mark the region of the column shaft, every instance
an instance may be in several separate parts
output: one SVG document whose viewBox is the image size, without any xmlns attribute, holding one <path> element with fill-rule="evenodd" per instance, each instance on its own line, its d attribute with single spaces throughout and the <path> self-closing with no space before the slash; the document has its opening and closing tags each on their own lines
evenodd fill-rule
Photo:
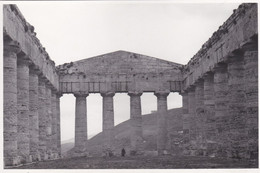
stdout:
<svg viewBox="0 0 260 173">
<path fill-rule="evenodd" d="M 109 150 L 106 152 L 113 152 L 113 147 L 114 135 L 113 131 L 114 125 L 114 109 L 113 98 L 114 94 L 115 93 L 110 92 L 106 93 L 103 93 L 101 94 L 103 98 L 103 132 L 105 139 L 105 150 Z"/>
<path fill-rule="evenodd" d="M 132 92 L 127 94 L 130 96 L 130 114 L 131 132 L 131 146 L 133 154 L 136 152 L 141 150 L 141 145 L 143 140 L 142 129 L 142 124 L 141 101 L 141 97 L 142 93 L 134 93 Z"/>
<path fill-rule="evenodd" d="M 57 152 L 58 154 L 57 147 L 57 110 L 56 110 L 57 108 L 56 103 L 57 105 L 56 98 L 56 92 L 52 90 L 51 104 L 52 108 L 52 129 L 51 127 L 52 131 L 52 141 L 51 139 L 52 145 L 53 157 L 56 158 L 57 158 Z"/>
<path fill-rule="evenodd" d="M 196 149 L 193 144 L 196 142 L 196 132 L 195 115 L 196 104 L 195 99 L 195 87 L 193 87 L 189 89 L 188 96 L 189 107 L 188 111 L 189 117 L 189 146 L 186 147 L 189 148 L 189 152 L 187 154 L 191 155 L 195 155 L 195 153 Z"/>
<path fill-rule="evenodd" d="M 206 126 L 206 116 L 204 108 L 204 82 L 203 80 L 199 80 L 196 82 L 195 93 L 196 112 L 195 115 L 195 122 L 194 122 L 196 127 L 195 134 L 196 138 L 196 142 L 194 143 L 195 147 L 194 145 L 195 150 L 197 150 L 195 153 L 195 155 L 205 155 L 206 153 L 206 137 L 205 133 L 206 129 L 205 124 Z"/>
<path fill-rule="evenodd" d="M 166 120 L 167 116 L 167 97 L 169 94 L 169 92 L 158 92 L 154 94 L 157 96 L 157 150 L 159 155 L 161 155 L 166 154 L 167 134 L 167 124 Z"/>
<path fill-rule="evenodd" d="M 39 151 L 38 153 L 39 143 L 39 126 L 38 107 L 38 76 L 37 72 L 30 67 L 29 74 L 29 114 L 30 118 L 29 122 L 30 132 L 30 155 L 32 155 L 32 161 L 38 161 L 40 160 Z"/>
<path fill-rule="evenodd" d="M 244 56 L 245 66 L 245 81 L 246 87 L 245 85 L 246 105 L 246 111 L 247 115 L 246 120 L 247 118 L 246 125 L 248 136 L 248 153 L 250 158 L 253 159 L 257 159 L 258 157 L 258 51 L 256 50 L 250 50 L 245 52 Z"/>
<path fill-rule="evenodd" d="M 46 108 L 47 110 L 46 103 L 46 88 L 44 79 L 40 78 L 39 79 L 38 93 L 39 99 L 38 97 L 38 102 L 39 110 L 38 108 L 39 120 L 39 149 L 40 155 L 42 160 L 44 160 L 48 159 L 47 152 L 47 148 L 46 143 L 47 145 L 47 141 L 46 134 L 47 136 L 46 125 L 47 113 Z"/>
<path fill-rule="evenodd" d="M 56 105 L 57 121 L 57 152 L 59 156 L 60 158 L 61 156 L 61 136 L 60 132 L 61 134 L 60 129 L 60 97 L 62 96 L 61 94 L 57 94 L 56 97 Z"/>
<path fill-rule="evenodd" d="M 190 126 L 190 114 L 188 113 L 189 111 L 189 101 L 188 92 L 184 92 L 186 93 L 181 93 L 182 97 L 182 110 L 183 116 L 182 114 L 183 126 L 183 153 L 184 155 L 188 155 L 190 142 L 190 132 L 189 134 Z"/>
<path fill-rule="evenodd" d="M 246 119 L 245 97 L 244 84 L 244 62 L 242 57 L 239 56 L 229 57 L 228 70 L 228 75 L 229 73 L 228 83 L 229 91 L 228 98 L 229 102 L 228 107 L 228 112 L 230 116 L 230 130 L 229 134 L 230 144 L 231 157 L 239 158 L 243 158 L 247 157 L 247 142 Z"/>
<path fill-rule="evenodd" d="M 229 144 L 228 142 L 229 124 L 228 103 L 228 96 L 227 98 L 228 92 L 228 81 L 227 64 L 219 64 L 215 67 L 214 72 L 214 82 L 215 102 L 215 111 L 216 131 L 216 139 L 218 147 L 217 152 L 217 156 L 223 157 L 227 157 L 228 153 Z"/>
<path fill-rule="evenodd" d="M 29 131 L 29 63 L 27 60 L 23 60 L 21 56 L 19 59 L 18 57 L 17 68 L 17 103 L 18 123 L 18 152 L 21 157 L 23 163 L 30 162 L 31 162 L 30 151 L 29 142 L 30 144 Z"/>
<path fill-rule="evenodd" d="M 206 154 L 210 156 L 215 156 L 217 151 L 216 134 L 216 125 L 215 116 L 214 93 L 214 74 L 210 72 L 211 73 L 207 73 L 204 77 L 204 106 L 205 112 L 204 110 L 205 118 L 205 130 L 206 150 Z"/>
<path fill-rule="evenodd" d="M 3 78 L 4 86 L 3 90 L 4 92 L 3 99 L 4 103 L 3 107 L 4 111 L 4 125 L 3 123 L 4 130 L 3 128 L 4 136 L 4 162 L 5 166 L 15 165 L 19 164 L 19 160 L 17 156 L 17 57 L 16 53 L 19 51 L 19 47 L 17 43 L 14 42 L 14 43 L 9 46 L 9 45 L 4 44 L 4 60 L 3 64 L 4 70 L 4 80 Z"/>
<path fill-rule="evenodd" d="M 51 90 L 49 85 L 47 83 L 46 88 L 46 101 L 45 99 L 46 103 L 46 142 L 47 152 L 49 159 L 52 157 L 52 105 L 51 105 L 52 103 Z"/>
<path fill-rule="evenodd" d="M 86 99 L 87 95 L 76 95 L 75 93 L 76 99 L 76 109 L 75 126 L 75 147 L 76 151 L 79 151 L 84 152 L 87 148 L 87 116 Z"/>
</svg>

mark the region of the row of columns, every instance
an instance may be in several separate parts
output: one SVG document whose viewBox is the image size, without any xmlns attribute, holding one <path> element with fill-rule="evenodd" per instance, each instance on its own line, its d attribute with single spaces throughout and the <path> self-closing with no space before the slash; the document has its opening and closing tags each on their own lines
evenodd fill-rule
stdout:
<svg viewBox="0 0 260 173">
<path fill-rule="evenodd" d="M 34 66 L 25 55 L 19 54 L 20 50 L 18 43 L 13 41 L 6 41 L 4 45 L 4 160 L 6 166 L 16 165 L 22 163 L 27 163 L 35 161 L 45 160 L 51 158 L 58 158 L 60 154 L 60 126 L 58 122 L 60 118 L 59 111 L 59 101 L 60 95 L 51 86 L 48 82 Z"/>
<path fill-rule="evenodd" d="M 182 94 L 183 98 L 183 105 L 184 151 L 185 154 L 194 155 L 202 155 L 226 157 L 245 158 L 253 158 L 257 157 L 258 151 L 258 88 L 258 51 L 255 49 L 250 49 L 228 58 L 228 61 L 220 63 L 214 68 L 212 72 L 206 74 L 184 93 Z"/>
<path fill-rule="evenodd" d="M 129 92 L 128 94 L 130 97 L 130 115 L 131 133 L 130 137 L 131 141 L 131 152 L 135 153 L 139 153 L 141 150 L 141 146 L 143 142 L 142 125 L 141 97 L 142 93 L 138 92 Z M 75 93 L 74 95 L 76 98 L 76 103 L 75 140 L 75 145 L 74 152 L 78 151 L 87 153 L 87 118 L 86 97 L 89 95 L 85 93 Z M 104 146 L 107 151 L 113 153 L 114 147 L 113 149 L 114 136 L 113 132 L 114 124 L 114 111 L 113 96 L 116 94 L 113 92 L 109 92 L 105 93 L 100 93 L 103 98 L 103 127 L 104 141 Z M 163 154 L 166 152 L 167 132 L 166 122 L 167 108 L 167 97 L 169 94 L 169 92 L 156 92 L 155 94 L 157 97 L 157 108 L 158 112 L 157 123 L 158 130 L 157 137 L 157 149 L 159 154 Z"/>
</svg>

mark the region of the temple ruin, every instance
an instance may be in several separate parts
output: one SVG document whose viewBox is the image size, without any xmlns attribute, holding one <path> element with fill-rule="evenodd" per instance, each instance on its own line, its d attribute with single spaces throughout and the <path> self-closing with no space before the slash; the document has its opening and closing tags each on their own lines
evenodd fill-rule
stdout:
<svg viewBox="0 0 260 173">
<path fill-rule="evenodd" d="M 88 155 L 87 134 L 87 96 L 92 93 L 100 93 L 103 99 L 103 133 L 105 133 L 104 147 L 113 150 L 113 141 L 114 113 L 113 96 L 117 93 L 126 93 L 130 96 L 131 150 L 139 152 L 142 136 L 141 96 L 144 92 L 153 92 L 157 98 L 157 155 L 167 154 L 167 96 L 172 92 L 178 92 L 183 98 L 181 122 L 183 140 L 180 144 L 181 154 L 194 156 L 198 155 L 207 156 L 252 159 L 258 159 L 258 31 L 257 4 L 251 3 L 246 3 L 240 5 L 227 20 L 212 36 L 191 59 L 188 64 L 184 65 L 126 51 L 118 51 L 78 61 L 56 66 L 47 53 L 34 32 L 34 27 L 27 22 L 16 5 L 3 5 L 3 23 L 4 53 L 3 57 L 4 81 L 4 130 L 4 166 L 10 166 L 52 159 L 59 159 L 61 155 L 60 122 L 60 99 L 63 94 L 73 94 L 76 98 L 75 145 L 72 152 L 77 156 Z"/>
</svg>

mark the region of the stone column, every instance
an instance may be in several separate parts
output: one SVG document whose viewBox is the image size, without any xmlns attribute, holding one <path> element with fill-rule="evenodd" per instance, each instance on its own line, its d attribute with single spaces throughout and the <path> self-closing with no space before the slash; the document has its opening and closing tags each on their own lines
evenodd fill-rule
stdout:
<svg viewBox="0 0 260 173">
<path fill-rule="evenodd" d="M 167 97 L 169 94 L 169 92 L 168 91 L 162 92 L 164 91 L 158 91 L 160 92 L 155 92 L 155 94 L 157 98 L 157 147 L 158 155 L 168 154 L 167 153 L 166 149 L 167 139 L 167 124 L 166 120 L 167 116 Z"/>
<path fill-rule="evenodd" d="M 51 159 L 52 159 L 52 154 L 53 156 L 52 151 L 52 107 L 51 103 L 52 105 L 51 88 L 51 84 L 50 86 L 49 81 L 47 81 L 46 88 L 46 116 L 47 114 L 46 119 L 46 143 L 48 158 Z"/>
<path fill-rule="evenodd" d="M 39 117 L 38 110 L 38 71 L 33 68 L 33 66 L 30 66 L 29 73 L 29 121 L 30 145 L 30 154 L 32 157 L 32 161 L 40 161 L 40 155 L 38 150 L 39 146 Z"/>
<path fill-rule="evenodd" d="M 55 159 L 58 158 L 57 141 L 57 107 L 56 103 L 57 105 L 56 96 L 56 91 L 53 89 L 52 88 L 51 95 L 51 100 L 52 116 L 52 125 L 51 130 L 52 128 L 52 134 L 51 138 L 52 138 L 51 142 L 53 155 L 52 157 Z"/>
<path fill-rule="evenodd" d="M 189 106 L 188 110 L 189 118 L 189 146 L 186 148 L 189 148 L 189 152 L 187 154 L 191 155 L 195 155 L 196 149 L 194 145 L 193 145 L 196 141 L 196 132 L 195 115 L 196 104 L 195 99 L 195 87 L 193 86 L 191 86 L 188 91 L 188 98 Z"/>
<path fill-rule="evenodd" d="M 47 150 L 47 145 L 46 147 L 47 142 L 46 139 L 47 141 L 46 134 L 47 136 L 46 125 L 47 114 L 46 99 L 46 86 L 45 84 L 46 80 L 41 76 L 39 76 L 38 94 L 38 105 L 39 123 L 39 150 L 41 158 L 41 160 L 46 160 L 48 159 Z"/>
<path fill-rule="evenodd" d="M 58 92 L 56 95 L 56 105 L 57 121 L 57 152 L 59 157 L 61 157 L 61 141 L 60 126 L 60 98 L 62 95 L 62 94 Z"/>
<path fill-rule="evenodd" d="M 141 148 L 143 140 L 142 129 L 142 118 L 141 101 L 141 97 L 142 93 L 134 92 L 129 92 L 128 94 L 130 97 L 130 114 L 131 132 L 131 148 L 132 150 L 130 154 L 136 155 L 134 154 L 139 154 L 138 151 L 139 153 L 142 149 Z"/>
<path fill-rule="evenodd" d="M 3 65 L 4 69 L 4 77 L 3 81 L 4 85 L 3 91 L 4 91 L 3 99 L 4 103 L 3 107 L 4 111 L 4 125 L 3 123 L 4 130 L 3 128 L 4 136 L 4 165 L 7 166 L 16 165 L 20 163 L 20 161 L 17 152 L 17 54 L 20 50 L 19 45 L 17 42 L 9 42 L 8 45 L 5 41 L 4 46 L 4 55 L 3 59 L 4 59 Z"/>
<path fill-rule="evenodd" d="M 114 126 L 114 111 L 113 100 L 113 96 L 116 94 L 113 92 L 108 92 L 104 93 L 101 93 L 101 95 L 103 98 L 103 132 L 105 139 L 105 143 L 104 150 L 105 148 L 106 155 L 113 154 L 113 150 L 114 150 L 113 146 L 114 136 L 113 130 Z"/>
<path fill-rule="evenodd" d="M 205 124 L 205 130 L 206 150 L 206 154 L 213 157 L 214 156 L 215 156 L 217 151 L 216 134 L 215 112 L 214 92 L 214 74 L 211 72 L 204 74 L 204 104 Z"/>
<path fill-rule="evenodd" d="M 190 134 L 189 136 L 190 132 L 189 134 L 190 126 L 190 115 L 188 114 L 189 108 L 189 102 L 188 93 L 187 91 L 183 93 L 181 93 L 182 97 L 182 113 L 183 113 L 182 117 L 183 125 L 183 153 L 184 155 L 188 155 L 189 150 Z"/>
<path fill-rule="evenodd" d="M 227 64 L 223 63 L 219 63 L 214 69 L 214 82 L 215 102 L 215 113 L 216 133 L 216 141 L 218 146 L 217 151 L 217 156 L 222 157 L 227 157 L 229 152 L 228 151 L 229 145 L 228 141 L 229 125 L 228 102 L 228 96 L 227 98 L 228 92 L 228 81 Z"/>
<path fill-rule="evenodd" d="M 246 111 L 247 115 L 246 120 L 247 118 L 246 125 L 248 136 L 248 152 L 250 159 L 257 159 L 258 157 L 258 53 L 257 49 L 251 49 L 253 50 L 248 50 L 244 53 L 245 69 L 245 81 L 246 87 L 245 85 L 246 105 Z"/>
<path fill-rule="evenodd" d="M 195 134 L 196 137 L 195 147 L 197 151 L 196 151 L 195 155 L 206 155 L 206 144 L 205 133 L 206 127 L 205 129 L 206 120 L 206 116 L 204 110 L 204 80 L 200 79 L 194 84 L 196 85 L 195 90 L 195 97 L 196 109 L 195 118 L 195 122 L 194 122 L 196 127 Z"/>
<path fill-rule="evenodd" d="M 229 102 L 228 107 L 228 112 L 230 116 L 230 130 L 229 135 L 230 143 L 231 157 L 238 158 L 243 158 L 248 157 L 247 148 L 247 140 L 248 142 L 246 127 L 246 109 L 245 104 L 246 98 L 245 100 L 244 81 L 244 64 L 243 57 L 239 55 L 240 56 L 233 56 L 229 58 L 228 67 L 228 72 L 229 76 L 228 81 L 229 92 L 228 97 Z"/>
<path fill-rule="evenodd" d="M 29 61 L 24 57 L 18 57 L 17 66 L 17 103 L 18 123 L 18 153 L 22 160 L 20 161 L 23 163 L 27 163 L 32 161 L 32 159 L 30 153 L 30 149 L 29 145 L 30 141 L 29 135 Z"/>
<path fill-rule="evenodd" d="M 74 95 L 76 98 L 76 107 L 75 126 L 75 152 L 79 154 L 80 153 L 84 154 L 87 150 L 87 111 L 86 102 L 86 98 L 88 95 L 89 94 L 75 93 Z"/>
</svg>

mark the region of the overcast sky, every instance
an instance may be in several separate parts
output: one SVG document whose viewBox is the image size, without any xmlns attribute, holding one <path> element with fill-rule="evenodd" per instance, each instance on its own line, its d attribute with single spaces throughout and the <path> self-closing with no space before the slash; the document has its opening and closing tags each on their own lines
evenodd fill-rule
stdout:
<svg viewBox="0 0 260 173">
<path fill-rule="evenodd" d="M 232 13 L 233 9 L 237 8 L 239 4 L 229 3 L 207 4 L 194 4 L 186 3 L 178 4 L 170 2 L 159 3 L 143 2 L 95 2 L 39 2 L 17 3 L 20 10 L 28 22 L 34 26 L 38 37 L 52 59 L 57 65 L 87 58 L 119 50 L 123 50 L 142 54 L 182 64 L 186 64 L 208 39 L 218 28 Z M 70 139 L 74 137 L 75 107 L 75 99 L 73 95 L 64 95 L 61 99 L 61 130 L 62 140 Z M 102 126 L 102 97 L 98 94 L 91 94 L 87 99 L 88 129 L 88 134 L 92 135 L 101 132 Z M 130 98 L 125 94 L 117 94 L 114 98 L 115 118 L 115 125 L 130 118 Z M 147 93 L 142 95 L 142 113 L 146 114 L 156 109 L 156 97 L 151 93 Z M 168 97 L 168 108 L 181 107 L 182 103 L 181 98 L 177 93 L 171 93 Z"/>
</svg>

